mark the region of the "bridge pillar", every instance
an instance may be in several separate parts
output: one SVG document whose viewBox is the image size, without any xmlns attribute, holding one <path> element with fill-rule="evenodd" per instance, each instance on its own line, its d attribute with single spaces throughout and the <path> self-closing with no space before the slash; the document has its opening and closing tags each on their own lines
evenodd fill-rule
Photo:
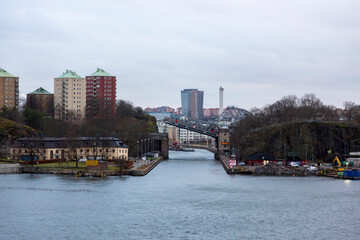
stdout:
<svg viewBox="0 0 360 240">
<path fill-rule="evenodd" d="M 158 151 L 159 151 L 161 156 L 165 159 L 168 159 L 169 155 L 169 147 L 168 142 L 169 144 L 168 134 L 166 133 L 151 133 L 150 136 L 152 138 L 155 140 L 156 144 L 155 143 L 156 148 L 153 150 Z"/>
</svg>

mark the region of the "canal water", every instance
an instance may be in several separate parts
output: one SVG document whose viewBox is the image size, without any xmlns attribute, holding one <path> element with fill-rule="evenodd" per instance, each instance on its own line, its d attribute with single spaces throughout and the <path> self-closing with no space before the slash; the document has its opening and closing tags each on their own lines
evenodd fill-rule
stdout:
<svg viewBox="0 0 360 240">
<path fill-rule="evenodd" d="M 81 178 L 77 180 L 73 177 L 48 175 L 0 175 L 0 239 L 360 239 L 360 181 L 353 181 L 314 177 L 259 177 L 235 175 L 227 175 L 218 161 L 214 160 L 213 155 L 202 149 L 195 152 L 171 152 L 169 160 L 164 161 L 145 177 L 108 177 L 103 180 L 96 178 Z"/>
</svg>

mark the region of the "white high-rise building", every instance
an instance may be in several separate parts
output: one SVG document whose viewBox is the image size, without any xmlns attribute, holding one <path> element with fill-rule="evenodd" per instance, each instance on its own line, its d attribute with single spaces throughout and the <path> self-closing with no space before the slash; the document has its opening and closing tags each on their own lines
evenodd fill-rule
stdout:
<svg viewBox="0 0 360 240">
<path fill-rule="evenodd" d="M 70 70 L 66 70 L 60 77 L 54 79 L 54 97 L 55 117 L 59 119 L 80 119 L 85 116 L 86 98 L 86 80 L 74 72 Z"/>
</svg>

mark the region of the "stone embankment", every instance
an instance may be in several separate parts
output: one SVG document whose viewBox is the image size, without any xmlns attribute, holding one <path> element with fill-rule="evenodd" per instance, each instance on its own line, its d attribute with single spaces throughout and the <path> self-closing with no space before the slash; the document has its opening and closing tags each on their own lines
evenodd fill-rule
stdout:
<svg viewBox="0 0 360 240">
<path fill-rule="evenodd" d="M 220 156 L 219 159 L 224 169 L 227 173 L 228 174 L 244 174 L 248 175 L 253 173 L 248 169 L 248 168 L 244 166 L 230 167 L 229 164 L 229 159 L 224 156 Z"/>
<path fill-rule="evenodd" d="M 165 158 L 161 157 L 156 160 L 151 161 L 151 163 L 147 165 L 143 165 L 143 166 L 137 169 L 125 169 L 120 171 L 118 170 L 112 170 L 92 171 L 76 169 L 56 168 L 44 168 L 36 166 L 32 167 L 33 166 L 21 166 L 18 164 L 0 164 L 0 174 L 19 174 L 23 173 L 40 174 L 44 174 L 67 175 L 73 175 L 77 177 L 94 177 L 117 176 L 124 175 L 141 176 L 145 176 L 161 162 Z"/>
<path fill-rule="evenodd" d="M 28 166 L 30 167 L 22 167 L 22 173 L 43 174 L 67 175 L 73 175 L 79 177 L 90 177 L 88 176 L 95 177 L 113 176 L 120 175 L 127 175 L 129 174 L 125 172 L 120 174 L 118 171 L 105 170 L 103 171 L 91 171 L 72 169 L 54 169 L 50 168 L 32 167 Z"/>
<path fill-rule="evenodd" d="M 131 170 L 129 174 L 133 176 L 144 176 L 146 175 L 160 163 L 164 158 L 162 157 L 158 158 L 160 159 L 155 160 L 151 163 L 142 169 L 139 169 Z"/>
<path fill-rule="evenodd" d="M 226 157 L 221 155 L 219 159 L 219 160 L 223 167 L 225 171 L 229 174 L 234 174 L 234 170 L 233 172 L 229 165 L 228 163 L 228 159 L 224 158 Z"/>
<path fill-rule="evenodd" d="M 22 173 L 22 167 L 18 164 L 1 164 L 0 167 L 0 174 L 17 174 Z"/>
</svg>

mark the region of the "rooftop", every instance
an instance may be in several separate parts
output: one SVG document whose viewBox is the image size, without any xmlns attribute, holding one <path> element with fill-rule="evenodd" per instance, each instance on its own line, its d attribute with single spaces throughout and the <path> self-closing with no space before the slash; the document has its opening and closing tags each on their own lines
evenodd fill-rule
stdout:
<svg viewBox="0 0 360 240">
<path fill-rule="evenodd" d="M 51 93 L 41 87 L 32 92 L 29 94 L 51 94 Z"/>
<path fill-rule="evenodd" d="M 16 77 L 14 76 L 13 75 L 9 73 L 5 70 L 1 68 L 0 69 L 0 77 Z"/>
<path fill-rule="evenodd" d="M 83 77 L 79 76 L 76 72 L 70 70 L 66 70 L 66 72 L 65 72 L 59 77 L 57 78 L 65 78 L 78 79 Z"/>
<path fill-rule="evenodd" d="M 113 77 L 115 76 L 111 75 L 102 69 L 101 68 L 97 68 L 97 71 L 90 75 L 91 76 L 108 76 Z"/>
</svg>

